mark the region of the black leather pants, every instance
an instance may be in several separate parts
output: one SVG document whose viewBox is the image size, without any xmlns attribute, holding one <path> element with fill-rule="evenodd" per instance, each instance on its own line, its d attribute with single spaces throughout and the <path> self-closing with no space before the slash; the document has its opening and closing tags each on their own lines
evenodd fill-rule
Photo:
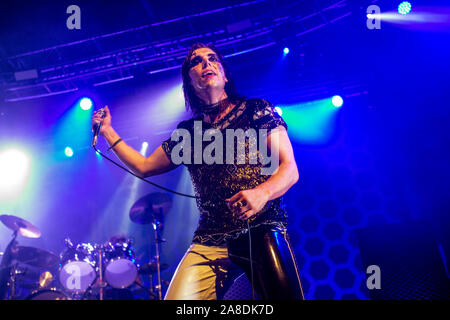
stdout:
<svg viewBox="0 0 450 320">
<path fill-rule="evenodd" d="M 295 258 L 286 230 L 280 228 L 263 225 L 250 229 L 251 241 L 251 252 L 253 265 L 250 264 L 249 238 L 248 233 L 228 242 L 228 251 L 230 260 L 243 269 L 250 281 L 253 279 L 253 286 L 258 298 L 266 300 L 304 300 L 298 269 Z"/>
</svg>

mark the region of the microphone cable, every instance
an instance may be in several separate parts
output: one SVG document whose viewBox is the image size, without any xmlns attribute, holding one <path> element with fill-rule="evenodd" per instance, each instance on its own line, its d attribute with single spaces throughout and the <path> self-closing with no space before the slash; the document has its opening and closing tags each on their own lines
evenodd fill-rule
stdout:
<svg viewBox="0 0 450 320">
<path fill-rule="evenodd" d="M 110 158 L 104 154 L 96 147 L 98 135 L 99 135 L 101 126 L 102 126 L 102 122 L 101 122 L 93 126 L 94 134 L 92 145 L 93 149 L 100 155 L 118 167 L 132 175 L 137 178 L 153 186 L 168 192 L 178 195 L 190 198 L 197 199 L 198 197 L 173 190 L 167 188 L 152 182 L 135 174 L 135 173 Z M 105 113 L 104 108 L 100 108 L 98 111 L 103 120 L 104 116 L 105 118 Z M 121 141 L 121 139 L 117 141 Z"/>
<path fill-rule="evenodd" d="M 199 198 L 198 197 L 193 195 L 182 193 L 165 187 L 152 182 L 135 174 L 135 173 L 115 161 L 111 159 L 103 153 L 94 145 L 92 145 L 93 149 L 104 158 L 123 170 L 137 178 L 155 187 L 163 190 L 177 195 L 195 199 Z"/>
<path fill-rule="evenodd" d="M 249 219 L 247 219 L 247 223 L 249 242 L 249 252 L 250 270 L 251 281 L 252 293 L 252 300 L 255 300 L 254 280 L 253 262 L 252 255 L 252 243 L 250 229 Z"/>
</svg>

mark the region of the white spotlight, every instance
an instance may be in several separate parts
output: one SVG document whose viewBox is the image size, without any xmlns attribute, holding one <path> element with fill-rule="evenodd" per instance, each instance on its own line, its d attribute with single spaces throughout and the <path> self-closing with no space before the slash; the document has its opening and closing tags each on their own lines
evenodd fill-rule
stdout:
<svg viewBox="0 0 450 320">
<path fill-rule="evenodd" d="M 29 174 L 30 170 L 30 159 L 28 155 L 24 152 L 20 150 L 16 149 L 8 149 L 0 152 L 0 194 L 4 195 L 13 193 L 18 191 L 18 190 L 25 182 Z"/>
</svg>

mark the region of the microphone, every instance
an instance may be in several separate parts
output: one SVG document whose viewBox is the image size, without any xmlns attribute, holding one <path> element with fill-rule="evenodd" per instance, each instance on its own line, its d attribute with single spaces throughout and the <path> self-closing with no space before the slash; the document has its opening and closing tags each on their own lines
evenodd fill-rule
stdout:
<svg viewBox="0 0 450 320">
<path fill-rule="evenodd" d="M 93 147 L 95 147 L 97 143 L 98 135 L 99 134 L 102 123 L 101 122 L 98 124 L 94 124 L 93 128 L 94 134 L 92 144 Z M 103 108 L 102 108 L 97 111 L 100 115 L 102 119 L 103 118 L 105 117 L 105 112 Z"/>
</svg>

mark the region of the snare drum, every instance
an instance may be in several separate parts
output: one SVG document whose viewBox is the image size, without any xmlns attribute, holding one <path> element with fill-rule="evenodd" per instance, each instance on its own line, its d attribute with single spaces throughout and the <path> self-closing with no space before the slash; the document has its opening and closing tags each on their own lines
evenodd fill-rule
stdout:
<svg viewBox="0 0 450 320">
<path fill-rule="evenodd" d="M 129 239 L 118 242 L 108 242 L 105 247 L 104 251 L 105 257 L 105 264 L 104 277 L 106 281 L 111 287 L 120 289 L 127 288 L 135 282 L 138 274 L 138 267 L 135 261 L 135 254 Z"/>
<path fill-rule="evenodd" d="M 61 254 L 61 265 L 59 273 L 59 280 L 62 286 L 67 290 L 73 293 L 81 293 L 87 290 L 94 282 L 97 276 L 97 253 L 93 246 L 89 243 L 82 243 L 74 247 L 69 248 Z"/>
</svg>

